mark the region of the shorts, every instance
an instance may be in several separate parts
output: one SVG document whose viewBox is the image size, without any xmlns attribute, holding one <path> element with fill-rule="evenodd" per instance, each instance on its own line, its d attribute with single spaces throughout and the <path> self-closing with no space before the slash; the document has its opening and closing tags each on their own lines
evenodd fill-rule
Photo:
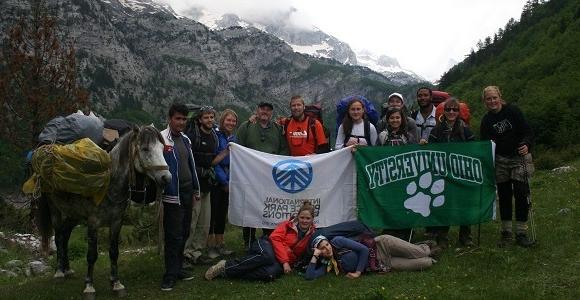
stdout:
<svg viewBox="0 0 580 300">
<path fill-rule="evenodd" d="M 523 182 L 528 182 L 532 175 L 534 171 L 534 167 L 532 159 L 532 155 L 529 153 L 523 157 L 519 156 L 513 157 L 507 157 L 496 155 L 495 160 L 496 183 L 502 183 L 507 182 L 511 180 Z"/>
</svg>

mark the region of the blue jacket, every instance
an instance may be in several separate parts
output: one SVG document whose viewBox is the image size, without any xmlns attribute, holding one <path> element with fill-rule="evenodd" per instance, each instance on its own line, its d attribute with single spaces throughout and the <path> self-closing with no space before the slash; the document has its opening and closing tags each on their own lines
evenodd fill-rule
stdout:
<svg viewBox="0 0 580 300">
<path fill-rule="evenodd" d="M 214 166 L 215 173 L 217 182 L 222 186 L 226 186 L 229 185 L 229 175 L 230 159 L 228 154 L 221 162 Z M 216 151 L 216 155 L 218 154 L 227 148 L 229 142 L 237 142 L 237 139 L 235 135 L 227 136 L 225 132 L 216 130 L 217 135 L 218 139 L 218 147 Z"/>
<path fill-rule="evenodd" d="M 161 133 L 164 139 L 165 145 L 164 153 L 163 154 L 172 176 L 171 182 L 165 188 L 162 197 L 162 201 L 172 203 L 180 204 L 179 195 L 179 176 L 178 172 L 179 168 L 179 162 L 177 158 L 176 151 L 170 129 L 169 127 L 164 130 Z M 199 196 L 199 183 L 196 171 L 195 170 L 195 164 L 191 150 L 191 142 L 185 134 L 181 133 L 181 137 L 185 145 L 189 150 L 189 160 L 188 158 L 189 167 L 192 173 L 192 177 L 194 193 Z"/>
<path fill-rule="evenodd" d="M 334 255 L 338 263 L 341 272 L 349 273 L 358 271 L 363 273 L 368 265 L 369 250 L 365 245 L 342 236 L 337 236 L 330 241 L 333 249 Z M 307 267 L 305 274 L 305 279 L 310 280 L 323 276 L 326 272 L 327 264 L 326 266 L 326 261 L 318 261 L 315 263 L 310 263 Z"/>
</svg>

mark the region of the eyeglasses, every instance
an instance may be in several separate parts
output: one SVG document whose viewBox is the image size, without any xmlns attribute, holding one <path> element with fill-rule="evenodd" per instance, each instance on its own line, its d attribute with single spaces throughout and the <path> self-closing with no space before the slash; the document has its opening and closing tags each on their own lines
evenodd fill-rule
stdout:
<svg viewBox="0 0 580 300">
<path fill-rule="evenodd" d="M 459 112 L 459 108 L 445 108 L 445 112 Z"/>
</svg>

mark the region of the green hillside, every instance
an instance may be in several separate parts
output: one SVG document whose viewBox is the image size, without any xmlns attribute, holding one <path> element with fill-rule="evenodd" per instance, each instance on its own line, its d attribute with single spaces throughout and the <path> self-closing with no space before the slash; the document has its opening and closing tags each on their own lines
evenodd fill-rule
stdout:
<svg viewBox="0 0 580 300">
<path fill-rule="evenodd" d="M 473 124 L 477 132 L 481 116 L 486 112 L 481 100 L 481 90 L 488 85 L 496 85 L 501 88 L 504 100 L 511 103 L 516 103 L 523 111 L 534 130 L 540 152 L 550 149 L 569 149 L 578 149 L 580 138 L 580 14 L 580 2 L 576 0 L 553 0 L 548 2 L 531 0 L 525 5 L 519 23 L 512 19 L 492 37 L 488 37 L 477 44 L 478 50 L 470 53 L 464 60 L 444 74 L 440 81 L 440 89 L 448 91 L 469 103 L 475 118 Z"/>
</svg>

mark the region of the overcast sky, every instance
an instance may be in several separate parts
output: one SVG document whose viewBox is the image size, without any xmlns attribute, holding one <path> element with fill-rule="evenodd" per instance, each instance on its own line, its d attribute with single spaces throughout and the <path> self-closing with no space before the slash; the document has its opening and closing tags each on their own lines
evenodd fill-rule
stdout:
<svg viewBox="0 0 580 300">
<path fill-rule="evenodd" d="M 258 20 L 289 11 L 291 6 L 297 9 L 291 15 L 292 24 L 308 28 L 313 25 L 347 43 L 354 49 L 367 49 L 378 54 L 384 54 L 398 59 L 402 67 L 410 70 L 432 81 L 436 80 L 455 62 L 461 61 L 471 48 L 475 48 L 477 41 L 493 34 L 511 18 L 518 20 L 526 0 L 356 0 L 352 1 L 336 0 L 172 0 L 160 0 L 169 2 L 179 14 L 191 6 L 201 6 L 214 13 L 232 12 L 250 20 Z"/>
</svg>

